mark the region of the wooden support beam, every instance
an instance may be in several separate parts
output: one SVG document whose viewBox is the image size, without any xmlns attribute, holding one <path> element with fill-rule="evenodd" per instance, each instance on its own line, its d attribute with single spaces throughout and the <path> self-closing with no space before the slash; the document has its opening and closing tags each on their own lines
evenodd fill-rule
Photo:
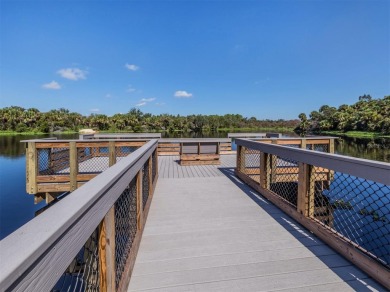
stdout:
<svg viewBox="0 0 390 292">
<path fill-rule="evenodd" d="M 26 156 L 26 189 L 27 193 L 31 194 L 35 194 L 38 192 L 38 188 L 36 178 L 38 174 L 38 162 L 36 144 L 33 142 L 29 142 L 27 143 Z"/>
<path fill-rule="evenodd" d="M 277 156 L 275 155 L 271 155 L 270 158 L 270 162 L 269 166 L 270 170 L 270 183 L 272 183 L 276 182 L 276 178 L 277 160 Z M 274 139 L 273 138 L 271 144 L 278 144 L 278 141 L 280 140 Z"/>
<path fill-rule="evenodd" d="M 310 165 L 302 163 L 299 163 L 298 187 L 297 210 L 298 212 L 306 217 L 312 217 L 314 214 L 314 190 L 315 190 L 314 186 L 315 182 L 312 174 L 313 172 L 313 167 Z"/>
<path fill-rule="evenodd" d="M 269 154 L 261 152 L 260 155 L 260 185 L 264 188 L 269 188 L 270 182 L 269 180 L 270 176 L 270 170 L 268 166 L 269 164 L 269 158 L 270 158 Z"/>
<path fill-rule="evenodd" d="M 335 151 L 335 143 L 334 139 L 330 139 L 329 142 L 329 147 L 328 152 L 330 153 L 334 153 Z"/>
<path fill-rule="evenodd" d="M 306 139 L 301 139 L 300 148 L 305 149 L 306 149 L 306 144 L 307 146 Z"/>
<path fill-rule="evenodd" d="M 110 141 L 109 144 L 109 167 L 113 166 L 116 162 L 116 156 L 115 141 Z"/>
<path fill-rule="evenodd" d="M 100 291 L 109 292 L 113 291 L 114 292 L 116 291 L 116 285 L 115 278 L 116 280 L 115 267 L 115 206 L 112 206 L 107 214 L 102 221 L 99 227 L 99 246 L 98 250 L 99 254 L 99 285 Z"/>
<path fill-rule="evenodd" d="M 71 192 L 77 189 L 77 184 L 78 164 L 78 157 L 77 153 L 76 142 L 72 141 L 73 142 L 69 142 L 69 155 L 70 175 L 70 190 Z"/>
<path fill-rule="evenodd" d="M 35 194 L 34 197 L 34 204 L 37 204 L 43 201 L 44 199 L 45 201 L 45 194 L 41 193 L 37 193 L 39 194 Z"/>
</svg>

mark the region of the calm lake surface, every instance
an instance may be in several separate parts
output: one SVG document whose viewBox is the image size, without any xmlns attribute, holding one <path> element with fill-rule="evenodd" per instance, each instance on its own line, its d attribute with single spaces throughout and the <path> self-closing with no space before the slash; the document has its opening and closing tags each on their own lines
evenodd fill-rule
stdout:
<svg viewBox="0 0 390 292">
<path fill-rule="evenodd" d="M 25 193 L 25 145 L 19 141 L 30 139 L 48 137 L 52 136 L 61 139 L 73 139 L 78 138 L 78 134 L 72 134 L 70 135 L 55 135 L 15 136 L 0 136 L 0 240 L 5 237 L 34 217 L 36 211 L 45 206 L 44 202 L 34 205 L 33 196 Z M 390 162 L 390 139 L 369 139 L 341 138 L 335 142 L 335 151 L 339 154 L 368 159 L 381 161 Z M 223 138 L 227 137 L 226 131 L 213 134 L 194 135 L 174 133 L 176 134 L 163 134 L 163 137 L 171 138 L 174 137 L 218 137 Z M 292 133 L 287 133 L 286 136 L 297 136 Z"/>
</svg>

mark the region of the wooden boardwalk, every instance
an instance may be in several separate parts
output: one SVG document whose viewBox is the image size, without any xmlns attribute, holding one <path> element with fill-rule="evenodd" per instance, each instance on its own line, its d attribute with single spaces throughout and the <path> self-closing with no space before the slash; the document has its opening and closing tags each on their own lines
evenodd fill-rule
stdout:
<svg viewBox="0 0 390 292">
<path fill-rule="evenodd" d="M 176 161 L 178 157 L 171 156 L 159 157 L 159 178 L 144 231 L 128 291 L 275 291 L 279 290 L 292 291 L 377 291 L 386 290 L 357 268 L 340 256 L 284 213 L 235 177 L 232 168 L 235 164 L 235 155 L 222 156 L 222 164 L 218 166 L 180 166 Z"/>
</svg>

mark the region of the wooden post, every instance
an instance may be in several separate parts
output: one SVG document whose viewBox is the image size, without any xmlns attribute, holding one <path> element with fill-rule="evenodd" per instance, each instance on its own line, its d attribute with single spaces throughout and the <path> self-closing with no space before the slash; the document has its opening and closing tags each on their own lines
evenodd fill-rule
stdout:
<svg viewBox="0 0 390 292">
<path fill-rule="evenodd" d="M 270 160 L 270 183 L 276 182 L 276 176 L 277 160 L 277 156 L 275 155 L 271 155 Z M 278 140 L 276 139 L 272 139 L 271 142 L 271 144 L 278 144 Z"/>
<path fill-rule="evenodd" d="M 299 162 L 298 190 L 297 207 L 298 212 L 306 217 L 310 217 L 314 215 L 314 179 L 312 174 L 313 166 L 303 163 Z"/>
<path fill-rule="evenodd" d="M 38 191 L 37 180 L 36 180 L 38 173 L 38 162 L 36 146 L 35 142 L 28 142 L 26 152 L 26 189 L 27 193 L 32 194 L 36 194 Z"/>
<path fill-rule="evenodd" d="M 328 152 L 330 153 L 334 153 L 335 151 L 335 147 L 334 142 L 335 142 L 333 138 L 332 137 L 329 141 L 329 148 Z"/>
<path fill-rule="evenodd" d="M 301 141 L 300 148 L 302 149 L 306 149 L 306 139 L 302 138 Z"/>
<path fill-rule="evenodd" d="M 141 230 L 143 226 L 143 207 L 142 180 L 143 172 L 141 168 L 137 175 L 136 183 L 137 185 L 136 189 L 137 195 L 136 193 L 137 199 L 137 224 L 138 230 Z"/>
<path fill-rule="evenodd" d="M 69 142 L 69 155 L 70 175 L 70 190 L 71 192 L 77 189 L 77 182 L 78 166 L 77 151 L 76 142 L 72 141 L 73 142 Z"/>
<path fill-rule="evenodd" d="M 115 141 L 109 141 L 109 167 L 113 166 L 116 162 L 116 156 L 115 145 Z"/>
<path fill-rule="evenodd" d="M 241 171 L 240 163 L 241 147 L 243 146 L 237 145 L 236 161 L 236 171 L 239 172 Z"/>
<path fill-rule="evenodd" d="M 237 171 L 242 173 L 244 174 L 246 173 L 245 168 L 245 147 L 240 145 L 238 145 L 237 148 L 237 164 L 236 162 L 237 167 Z"/>
<path fill-rule="evenodd" d="M 156 160 L 155 164 L 156 163 L 154 167 L 157 169 L 155 169 L 156 171 L 156 175 L 155 179 L 157 179 L 158 175 L 158 167 L 159 169 L 158 164 L 158 150 L 156 147 L 155 154 Z"/>
<path fill-rule="evenodd" d="M 260 187 L 264 188 L 268 188 L 267 185 L 268 180 L 267 169 L 267 165 L 269 157 L 269 155 L 263 152 L 261 152 L 260 155 Z"/>
<path fill-rule="evenodd" d="M 115 278 L 116 280 L 115 265 L 115 206 L 112 206 L 104 218 L 99 226 L 99 249 L 98 247 L 99 255 L 99 284 L 100 290 L 105 292 L 110 291 L 116 291 L 116 285 Z"/>
</svg>

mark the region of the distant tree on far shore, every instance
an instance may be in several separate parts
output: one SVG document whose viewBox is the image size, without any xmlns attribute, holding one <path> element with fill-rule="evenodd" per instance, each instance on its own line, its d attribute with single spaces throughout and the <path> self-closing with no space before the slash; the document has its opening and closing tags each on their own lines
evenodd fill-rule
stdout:
<svg viewBox="0 0 390 292">
<path fill-rule="evenodd" d="M 343 104 L 337 108 L 326 105 L 321 106 L 318 111 L 312 111 L 308 120 L 305 114 L 301 113 L 299 116 L 300 122 L 295 131 L 302 134 L 306 134 L 306 132 L 319 133 L 323 131 L 340 131 L 344 132 L 351 131 L 357 131 L 374 132 L 384 134 L 390 134 L 390 96 L 386 96 L 381 99 L 374 99 L 369 95 L 365 94 L 358 97 L 358 101 L 352 105 Z"/>
</svg>

